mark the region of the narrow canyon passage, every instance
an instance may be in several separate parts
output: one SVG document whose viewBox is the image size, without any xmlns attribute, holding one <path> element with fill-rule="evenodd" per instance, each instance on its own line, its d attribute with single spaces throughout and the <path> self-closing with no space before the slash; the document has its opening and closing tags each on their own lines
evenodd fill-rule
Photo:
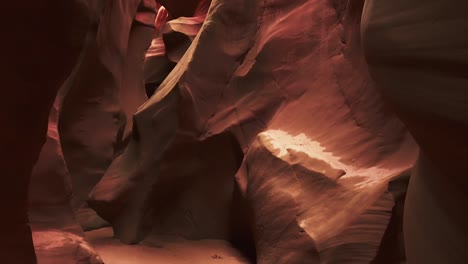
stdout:
<svg viewBox="0 0 468 264">
<path fill-rule="evenodd" d="M 0 221 L 0 263 L 11 264 L 212 264 L 364 264 L 446 264 L 468 263 L 466 248 L 468 241 L 467 181 L 464 166 L 468 161 L 468 34 L 468 2 L 461 0 L 416 0 L 412 1 L 346 0 L 71 0 L 64 3 L 53 0 L 42 0 L 31 3 L 14 3 L 6 14 L 5 41 L 1 41 L 3 82 L 0 109 L 0 171 L 4 181 L 2 195 L 4 216 Z"/>
</svg>

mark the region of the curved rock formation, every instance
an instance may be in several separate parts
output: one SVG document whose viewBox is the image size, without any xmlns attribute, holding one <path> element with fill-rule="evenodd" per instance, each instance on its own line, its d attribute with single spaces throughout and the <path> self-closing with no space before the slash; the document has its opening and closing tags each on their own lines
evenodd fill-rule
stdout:
<svg viewBox="0 0 468 264">
<path fill-rule="evenodd" d="M 164 26 L 169 18 L 167 10 L 163 6 L 159 7 L 155 22 L 155 32 L 152 39 L 151 44 L 147 51 L 145 55 L 144 70 L 144 77 L 146 94 L 148 98 L 151 97 L 162 82 L 167 76 L 173 68 L 175 64 L 169 61 L 166 56 L 166 47 L 162 35 Z"/>
<path fill-rule="evenodd" d="M 39 263 L 103 263 L 86 240 L 84 231 L 111 224 L 115 238 L 126 244 L 142 243 L 132 248 L 113 239 L 109 228 L 92 233 L 100 248 L 110 243 L 126 252 L 145 251 L 145 255 L 173 259 L 162 250 L 153 256 L 155 246 L 173 245 L 170 238 L 178 235 L 184 245 L 205 245 L 200 258 L 215 262 L 223 258 L 219 254 L 203 255 L 217 247 L 236 263 L 282 264 L 291 263 L 467 263 L 468 257 L 464 250 L 468 238 L 464 168 L 468 146 L 468 100 L 466 66 L 468 59 L 468 37 L 460 33 L 468 30 L 467 2 L 459 0 L 395 1 L 371 0 L 161 0 L 78 0 L 69 2 L 47 1 L 13 4 L 6 17 L 5 41 L 0 42 L 4 54 L 1 71 L 5 74 L 0 114 L 1 131 L 0 166 L 3 177 L 1 228 L 0 259 L 3 264 L 36 263 L 33 239 Z M 232 242 L 249 260 L 230 251 Z M 104 250 L 109 261 L 119 257 Z"/>
<path fill-rule="evenodd" d="M 200 0 L 196 8 L 192 17 L 179 17 L 174 19 L 170 18 L 168 13 L 164 6 L 160 8 L 156 20 L 156 33 L 152 41 L 151 45 L 146 54 L 145 65 L 145 75 L 146 89 L 148 97 L 152 96 L 156 90 L 185 53 L 200 30 L 205 19 L 211 2 L 210 0 Z"/>
<path fill-rule="evenodd" d="M 246 240 L 255 246 L 257 263 L 363 263 L 372 261 L 387 243 L 381 244 L 394 208 L 394 199 L 388 187 L 389 181 L 406 172 L 413 164 L 417 151 L 417 147 L 403 125 L 384 105 L 372 82 L 360 49 L 360 18 L 363 1 L 277 1 L 213 0 L 204 24 L 188 50 L 154 95 L 135 112 L 132 138 L 123 153 L 113 161 L 108 171 L 92 192 L 89 203 L 98 213 L 112 224 L 116 235 L 124 242 L 135 243 L 151 232 L 177 234 L 193 239 L 214 238 Z M 239 230 L 246 235 L 232 234 L 233 230 Z M 229 220 L 240 218 L 234 225 Z M 250 213 L 239 216 L 238 211 Z"/>
<path fill-rule="evenodd" d="M 366 3 L 363 25 L 364 48 L 371 71 L 385 99 L 395 110 L 411 132 L 422 149 L 410 182 L 405 209 L 404 229 L 407 254 L 409 263 L 467 263 L 468 257 L 465 249 L 468 238 L 467 224 L 468 216 L 465 203 L 467 183 L 464 166 L 467 161 L 468 142 L 466 136 L 468 132 L 468 96 L 466 68 L 468 60 L 468 36 L 462 33 L 468 31 L 468 2 L 455 0 L 443 1 L 432 0 L 426 1 L 395 1 L 389 2 L 372 0 Z"/>
<path fill-rule="evenodd" d="M 74 79 L 77 66 L 75 70 L 59 90 L 50 114 L 46 140 L 32 173 L 29 188 L 29 218 L 33 232 L 34 245 L 39 263 L 50 263 L 59 262 L 64 264 L 87 263 L 100 264 L 102 260 L 85 240 L 83 231 L 77 221 L 71 207 L 72 186 L 69 172 L 63 156 L 60 141 L 60 136 L 57 128 L 59 112 L 64 97 Z"/>
<path fill-rule="evenodd" d="M 46 142 L 33 172 L 30 188 L 30 204 L 29 213 L 34 233 L 39 262 L 82 263 L 98 263 L 102 262 L 85 241 L 82 226 L 85 230 L 107 225 L 95 213 L 83 204 L 89 192 L 100 178 L 111 160 L 118 146 L 116 142 L 126 136 L 125 125 L 130 126 L 125 115 L 131 116 L 138 106 L 145 100 L 143 84 L 143 60 L 154 30 L 153 23 L 155 16 L 155 1 L 141 3 L 137 1 L 124 6 L 104 1 L 88 1 L 88 6 L 92 24 L 83 29 L 88 31 L 87 38 L 81 57 L 73 72 L 60 90 L 49 118 L 49 126 Z M 116 25 L 109 22 L 120 22 L 121 29 L 116 36 Z M 120 41 L 126 39 L 127 43 L 121 47 Z M 115 37 L 107 40 L 103 35 Z M 116 116 L 122 120 L 115 122 Z M 105 55 L 114 54 L 111 58 Z"/>
<path fill-rule="evenodd" d="M 119 149 L 123 146 L 132 126 L 132 114 L 146 99 L 143 80 L 143 62 L 145 53 L 150 43 L 153 32 L 156 3 L 152 1 L 137 1 L 110 1 L 105 6 L 98 25 L 94 32 L 90 33 L 90 39 L 84 53 L 82 61 L 64 99 L 63 106 L 60 110 L 60 117 L 58 126 L 63 153 L 72 179 L 73 191 L 72 205 L 74 209 L 80 208 L 93 187 L 99 180 Z"/>
</svg>

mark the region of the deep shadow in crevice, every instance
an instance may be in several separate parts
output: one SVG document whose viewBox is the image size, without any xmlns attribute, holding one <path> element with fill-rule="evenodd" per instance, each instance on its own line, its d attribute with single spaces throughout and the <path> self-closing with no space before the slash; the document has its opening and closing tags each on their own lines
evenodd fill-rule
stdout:
<svg viewBox="0 0 468 264">
<path fill-rule="evenodd" d="M 253 217 L 249 204 L 243 197 L 235 180 L 235 176 L 241 165 L 244 157 L 243 152 L 235 136 L 230 131 L 212 136 L 202 141 L 178 135 L 174 144 L 167 150 L 159 167 L 158 181 L 153 191 L 151 202 L 152 216 L 149 220 L 152 227 L 152 234 L 178 235 L 190 239 L 221 239 L 230 241 L 251 263 L 255 263 L 255 249 L 253 235 L 251 226 Z"/>
<path fill-rule="evenodd" d="M 403 217 L 405 200 L 410 176 L 410 172 L 409 170 L 388 183 L 388 191 L 392 194 L 395 204 L 393 208 L 390 220 L 384 234 L 376 256 L 370 264 L 381 264 L 404 263 L 406 262 L 406 256 L 403 235 Z"/>
<path fill-rule="evenodd" d="M 248 201 L 242 194 L 239 186 L 237 182 L 235 183 L 233 194 L 233 201 L 231 209 L 230 223 L 230 239 L 233 246 L 237 248 L 251 263 L 256 263 L 256 253 L 255 240 L 254 236 L 253 227 L 254 219 L 253 210 Z"/>
</svg>

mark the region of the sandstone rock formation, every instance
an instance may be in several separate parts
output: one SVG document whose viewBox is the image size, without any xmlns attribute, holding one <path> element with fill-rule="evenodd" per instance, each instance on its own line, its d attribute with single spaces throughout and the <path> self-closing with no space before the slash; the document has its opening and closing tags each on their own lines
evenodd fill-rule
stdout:
<svg viewBox="0 0 468 264">
<path fill-rule="evenodd" d="M 160 8 L 156 20 L 156 32 L 150 47 L 146 53 L 145 64 L 145 77 L 147 96 L 151 97 L 159 86 L 182 57 L 185 53 L 198 33 L 206 17 L 211 1 L 207 0 L 201 0 L 197 5 L 192 16 L 186 17 L 171 18 L 164 6 Z"/>
<path fill-rule="evenodd" d="M 1 71 L 6 74 L 0 110 L 1 123 L 0 168 L 4 178 L 2 194 L 6 216 L 1 219 L 0 260 L 5 263 L 38 263 L 125 263 L 124 254 L 140 254 L 134 260 L 146 263 L 174 261 L 186 252 L 192 252 L 191 262 L 216 263 L 375 263 L 468 263 L 464 247 L 468 234 L 464 207 L 466 183 L 463 173 L 468 149 L 468 98 L 465 72 L 468 38 L 459 31 L 468 30 L 467 4 L 460 0 L 397 1 L 359 0 L 112 0 L 78 0 L 64 3 L 53 0 L 14 4 L 6 16 L 8 26 L 0 48 L 5 51 Z M 108 225 L 113 227 L 87 232 Z M 22 21 L 12 14 L 22 14 Z"/>
<path fill-rule="evenodd" d="M 421 151 L 410 182 L 405 210 L 404 225 L 406 248 L 409 263 L 467 263 L 468 257 L 465 249 L 468 236 L 467 222 L 468 216 L 465 203 L 467 183 L 464 165 L 467 161 L 468 142 L 466 136 L 468 132 L 468 96 L 466 66 L 468 59 L 468 37 L 464 33 L 468 28 L 467 2 L 454 0 L 444 1 L 398 1 L 390 2 L 370 0 L 366 2 L 363 24 L 364 49 L 372 74 L 386 100 L 395 110 L 406 125 L 420 146 Z"/>
<path fill-rule="evenodd" d="M 111 1 L 105 6 L 95 33 L 90 35 L 90 40 L 84 51 L 83 59 L 77 71 L 76 76 L 64 99 L 63 106 L 60 110 L 60 119 L 58 125 L 63 152 L 71 176 L 73 188 L 73 208 L 80 208 L 84 203 L 89 192 L 101 177 L 114 156 L 125 140 L 132 126 L 132 114 L 146 99 L 143 80 L 143 62 L 145 53 L 150 44 L 152 36 L 156 5 L 154 1 L 141 1 Z"/>
<path fill-rule="evenodd" d="M 359 24 L 363 1 L 213 1 L 205 22 L 189 49 L 156 92 L 135 114 L 132 138 L 123 153 L 115 159 L 102 179 L 93 190 L 89 203 L 98 213 L 112 224 L 116 235 L 124 242 L 136 243 L 149 234 L 177 234 L 191 239 L 220 238 L 252 243 L 258 263 L 370 263 L 383 249 L 379 249 L 396 203 L 388 188 L 389 181 L 406 172 L 413 164 L 418 149 L 402 124 L 384 105 L 369 76 L 360 48 Z"/>
<path fill-rule="evenodd" d="M 53 263 L 59 262 L 64 264 L 87 263 L 97 264 L 102 263 L 101 259 L 84 239 L 84 233 L 81 227 L 76 220 L 71 204 L 72 190 L 73 188 L 67 166 L 64 159 L 60 142 L 60 136 L 57 127 L 59 112 L 64 96 L 72 82 L 74 81 L 75 71 L 67 80 L 59 91 L 50 114 L 46 140 L 32 173 L 29 188 L 29 218 L 33 232 L 33 237 L 38 263 Z"/>
<path fill-rule="evenodd" d="M 153 23 L 155 16 L 155 1 L 149 1 L 146 6 L 136 1 L 125 7 L 133 9 L 133 14 L 122 15 L 123 10 L 115 7 L 112 3 L 89 1 L 87 10 L 93 23 L 84 29 L 88 30 L 86 42 L 74 71 L 60 89 L 49 117 L 49 124 L 47 139 L 33 173 L 30 188 L 30 219 L 32 223 L 36 248 L 40 262 L 83 263 L 98 263 L 102 262 L 83 238 L 84 234 L 83 230 L 96 228 L 107 224 L 83 204 L 90 190 L 99 179 L 113 156 L 119 137 L 125 137 L 125 125 L 129 126 L 126 121 L 125 114 L 131 116 L 136 107 L 145 100 L 143 81 L 143 59 L 153 32 Z M 116 28 L 109 23 L 118 21 L 128 28 L 128 33 L 124 30 L 110 39 L 104 37 L 116 32 Z M 116 49 L 122 39 L 129 43 Z"/>
<path fill-rule="evenodd" d="M 167 59 L 166 54 L 166 46 L 163 39 L 163 29 L 169 17 L 167 10 L 162 6 L 158 10 L 155 23 L 155 30 L 151 44 L 147 51 L 146 50 L 144 65 L 144 77 L 145 87 L 146 93 L 148 98 L 152 96 L 154 92 L 173 68 L 175 64 Z"/>
</svg>

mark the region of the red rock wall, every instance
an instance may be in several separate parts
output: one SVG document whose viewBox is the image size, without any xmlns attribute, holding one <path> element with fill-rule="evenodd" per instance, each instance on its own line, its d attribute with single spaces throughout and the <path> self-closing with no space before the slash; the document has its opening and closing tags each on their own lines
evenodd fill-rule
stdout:
<svg viewBox="0 0 468 264">
<path fill-rule="evenodd" d="M 0 165 L 4 177 L 3 208 L 9 217 L 0 220 L 0 226 L 8 227 L 0 241 L 0 258 L 9 263 L 35 263 L 27 212 L 29 183 L 29 218 L 35 231 L 33 236 L 40 261 L 56 261 L 58 255 L 76 254 L 74 258 L 62 257 L 63 263 L 102 262 L 85 240 L 76 216 L 85 230 L 105 224 L 86 205 L 87 195 L 91 207 L 113 226 L 115 236 L 125 243 L 137 243 L 147 236 L 166 234 L 183 236 L 190 239 L 225 239 L 233 242 L 259 263 L 394 263 L 406 261 L 417 263 L 465 263 L 466 213 L 457 205 L 466 199 L 463 173 L 467 141 L 466 79 L 464 72 L 468 42 L 462 32 L 467 26 L 466 4 L 460 0 L 438 1 L 417 1 L 307 0 L 294 1 L 278 0 L 214 0 L 208 12 L 209 1 L 160 1 L 167 13 L 155 36 L 153 24 L 159 4 L 152 1 L 89 1 L 78 3 L 38 2 L 31 5 L 14 4 L 5 20 L 18 22 L 8 29 L 1 49 L 7 51 L 1 70 L 6 73 L 0 115 L 2 143 Z M 412 136 L 422 148 L 406 194 L 409 171 L 418 155 L 418 147 Z M 152 40 L 155 45 L 165 45 L 164 52 L 145 54 Z M 150 87 L 150 100 L 145 95 L 145 80 Z M 21 14 L 26 18 L 19 20 L 11 14 Z M 403 243 L 403 229 L 405 234 L 406 254 Z M 48 247 L 52 238 L 54 249 Z"/>
<path fill-rule="evenodd" d="M 408 261 L 412 263 L 466 263 L 468 259 L 465 248 L 468 235 L 466 224 L 468 218 L 466 207 L 461 201 L 466 200 L 466 173 L 464 167 L 467 161 L 468 142 L 466 135 L 468 131 L 468 97 L 466 67 L 468 60 L 468 37 L 464 33 L 468 28 L 467 1 L 395 1 L 390 4 L 383 1 L 367 1 L 363 21 L 364 50 L 373 76 L 387 103 L 393 107 L 421 147 L 421 151 L 411 179 L 406 200 L 404 230 Z"/>
<path fill-rule="evenodd" d="M 101 1 L 89 1 L 87 7 L 92 22 L 83 29 L 87 32 L 85 44 L 74 70 L 60 89 L 49 117 L 49 124 L 46 143 L 43 148 L 33 172 L 30 187 L 30 204 L 29 213 L 34 233 L 35 246 L 40 262 L 49 262 L 74 263 L 81 261 L 88 263 L 102 263 L 100 259 L 83 238 L 85 230 L 99 227 L 106 224 L 103 220 L 96 216 L 85 204 L 87 195 L 102 175 L 120 146 L 118 142 L 122 142 L 131 125 L 131 115 L 146 98 L 144 94 L 143 73 L 143 59 L 153 34 L 153 24 L 143 25 L 147 16 L 153 23 L 155 12 L 147 12 L 136 18 L 140 1 L 128 2 L 126 6 L 117 6 L 113 3 Z M 110 23 L 119 21 L 120 31 L 116 31 L 115 24 Z M 103 35 L 115 37 L 107 40 Z M 134 19 L 143 21 L 132 24 Z M 123 47 L 121 42 L 127 42 Z"/>
<path fill-rule="evenodd" d="M 125 242 L 136 243 L 150 232 L 178 234 L 190 238 L 231 238 L 230 228 L 249 230 L 259 263 L 312 263 L 320 261 L 328 263 L 357 263 L 370 262 L 375 258 L 392 214 L 394 200 L 388 189 L 388 182 L 412 166 L 417 148 L 401 122 L 384 105 L 367 71 L 367 67 L 360 49 L 360 16 L 363 2 L 315 1 L 219 1 L 213 2 L 204 25 L 185 55 L 155 93 L 135 114 L 135 126 L 128 147 L 112 164 L 91 195 L 90 204 L 99 214 L 112 223 L 116 234 Z M 246 227 L 232 226 L 228 220 L 236 216 L 223 208 L 240 207 L 245 211 L 251 211 L 250 219 L 242 219 Z M 238 157 L 230 156 L 237 148 L 246 156 L 235 178 Z M 230 143 L 210 144 L 217 138 L 224 138 Z M 240 196 L 234 196 L 235 188 L 240 188 Z M 205 219 L 218 218 L 215 223 Z"/>
</svg>

